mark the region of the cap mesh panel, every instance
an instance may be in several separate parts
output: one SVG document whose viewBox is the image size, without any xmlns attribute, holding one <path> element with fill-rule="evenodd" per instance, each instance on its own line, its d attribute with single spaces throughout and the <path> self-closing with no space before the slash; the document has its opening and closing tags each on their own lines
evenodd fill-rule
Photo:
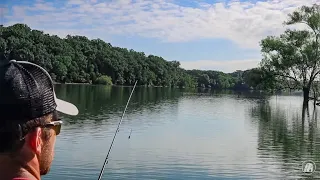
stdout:
<svg viewBox="0 0 320 180">
<path fill-rule="evenodd" d="M 0 115 L 1 117 L 0 122 L 3 122 L 4 124 L 17 121 L 27 121 L 35 118 L 40 117 L 51 112 L 55 110 L 56 104 L 54 100 L 53 91 L 53 84 L 49 78 L 41 69 L 36 66 L 29 64 L 10 63 L 9 65 L 4 66 L 0 68 Z"/>
</svg>

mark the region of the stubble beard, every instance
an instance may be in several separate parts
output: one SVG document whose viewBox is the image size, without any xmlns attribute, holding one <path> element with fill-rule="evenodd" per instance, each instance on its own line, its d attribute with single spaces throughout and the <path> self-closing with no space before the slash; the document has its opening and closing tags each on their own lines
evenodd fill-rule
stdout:
<svg viewBox="0 0 320 180">
<path fill-rule="evenodd" d="M 50 147 L 49 140 L 48 142 L 47 140 L 42 148 L 42 152 L 39 158 L 40 174 L 40 175 L 44 175 L 48 174 L 49 170 L 50 172 L 51 165 L 53 158 L 53 156 L 52 158 L 53 153 Z"/>
</svg>

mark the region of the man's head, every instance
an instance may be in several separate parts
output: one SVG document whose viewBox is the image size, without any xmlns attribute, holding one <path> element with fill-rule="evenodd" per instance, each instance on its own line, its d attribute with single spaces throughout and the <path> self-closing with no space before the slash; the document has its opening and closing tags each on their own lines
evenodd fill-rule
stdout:
<svg viewBox="0 0 320 180">
<path fill-rule="evenodd" d="M 56 98 L 53 83 L 51 78 L 47 71 L 33 63 L 14 60 L 0 67 L 0 158 L 6 159 L 15 163 L 29 171 L 37 171 L 42 175 L 47 174 L 50 168 L 53 157 L 56 137 L 60 132 L 62 122 L 58 115 L 58 111 L 65 114 L 74 115 L 78 115 L 78 110 L 74 105 Z"/>
</svg>

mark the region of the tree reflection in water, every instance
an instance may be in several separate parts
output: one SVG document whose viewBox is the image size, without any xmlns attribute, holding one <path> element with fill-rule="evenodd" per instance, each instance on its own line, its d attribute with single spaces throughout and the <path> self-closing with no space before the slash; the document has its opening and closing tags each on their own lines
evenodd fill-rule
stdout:
<svg viewBox="0 0 320 180">
<path fill-rule="evenodd" d="M 285 108 L 284 106 L 272 105 L 267 99 L 256 104 L 256 106 L 252 107 L 251 112 L 252 121 L 258 126 L 258 156 L 261 161 L 267 165 L 276 166 L 285 174 L 294 178 L 301 177 L 302 174 L 301 169 L 302 162 L 308 160 L 312 160 L 320 167 L 319 162 L 320 156 L 320 132 L 317 125 L 318 114 L 318 110 L 317 106 L 305 104 L 298 108 Z M 316 177 L 320 177 L 316 171 L 312 176 Z"/>
</svg>

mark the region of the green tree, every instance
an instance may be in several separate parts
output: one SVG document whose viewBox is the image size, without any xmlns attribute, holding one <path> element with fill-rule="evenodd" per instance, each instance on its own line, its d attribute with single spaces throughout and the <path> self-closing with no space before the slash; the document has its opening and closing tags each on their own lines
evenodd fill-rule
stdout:
<svg viewBox="0 0 320 180">
<path fill-rule="evenodd" d="M 243 83 L 249 87 L 247 88 L 258 90 L 262 90 L 271 91 L 275 90 L 280 89 L 283 87 L 283 84 L 280 84 L 275 78 L 277 77 L 270 71 L 265 71 L 264 69 L 260 68 L 254 68 L 244 71 L 242 74 Z"/>
<path fill-rule="evenodd" d="M 320 23 L 320 6 L 316 4 L 310 7 L 303 6 L 287 16 L 289 17 L 285 24 L 288 25 L 302 24 L 306 26 L 307 30 L 297 30 L 287 29 L 280 37 L 270 36 L 261 41 L 262 52 L 264 57 L 261 63 L 262 68 L 270 72 L 275 75 L 278 81 L 285 82 L 292 88 L 296 89 L 297 88 L 302 89 L 304 94 L 304 102 L 309 101 L 309 94 L 312 83 L 316 77 L 320 72 L 320 58 L 319 45 Z"/>
<path fill-rule="evenodd" d="M 111 77 L 104 75 L 99 77 L 95 80 L 95 84 L 112 85 L 112 81 Z"/>
<path fill-rule="evenodd" d="M 108 79 L 107 84 L 126 85 L 133 85 L 136 80 L 138 80 L 138 85 L 155 86 L 164 86 L 192 88 L 204 86 L 213 88 L 226 89 L 234 88 L 238 82 L 243 84 L 242 71 L 238 71 L 234 73 L 226 73 L 210 70 L 206 71 L 198 70 L 186 70 L 180 67 L 180 62 L 176 61 L 168 61 L 159 56 L 151 55 L 146 56 L 145 53 L 114 46 L 99 39 L 88 39 L 87 37 L 75 35 L 73 36 L 69 35 L 62 39 L 56 35 L 50 35 L 38 30 L 32 29 L 24 24 L 16 24 L 8 27 L 0 26 L 0 61 L 4 62 L 13 59 L 33 62 L 42 66 L 51 74 L 55 82 L 70 83 L 97 83 L 102 82 L 102 79 Z"/>
</svg>

